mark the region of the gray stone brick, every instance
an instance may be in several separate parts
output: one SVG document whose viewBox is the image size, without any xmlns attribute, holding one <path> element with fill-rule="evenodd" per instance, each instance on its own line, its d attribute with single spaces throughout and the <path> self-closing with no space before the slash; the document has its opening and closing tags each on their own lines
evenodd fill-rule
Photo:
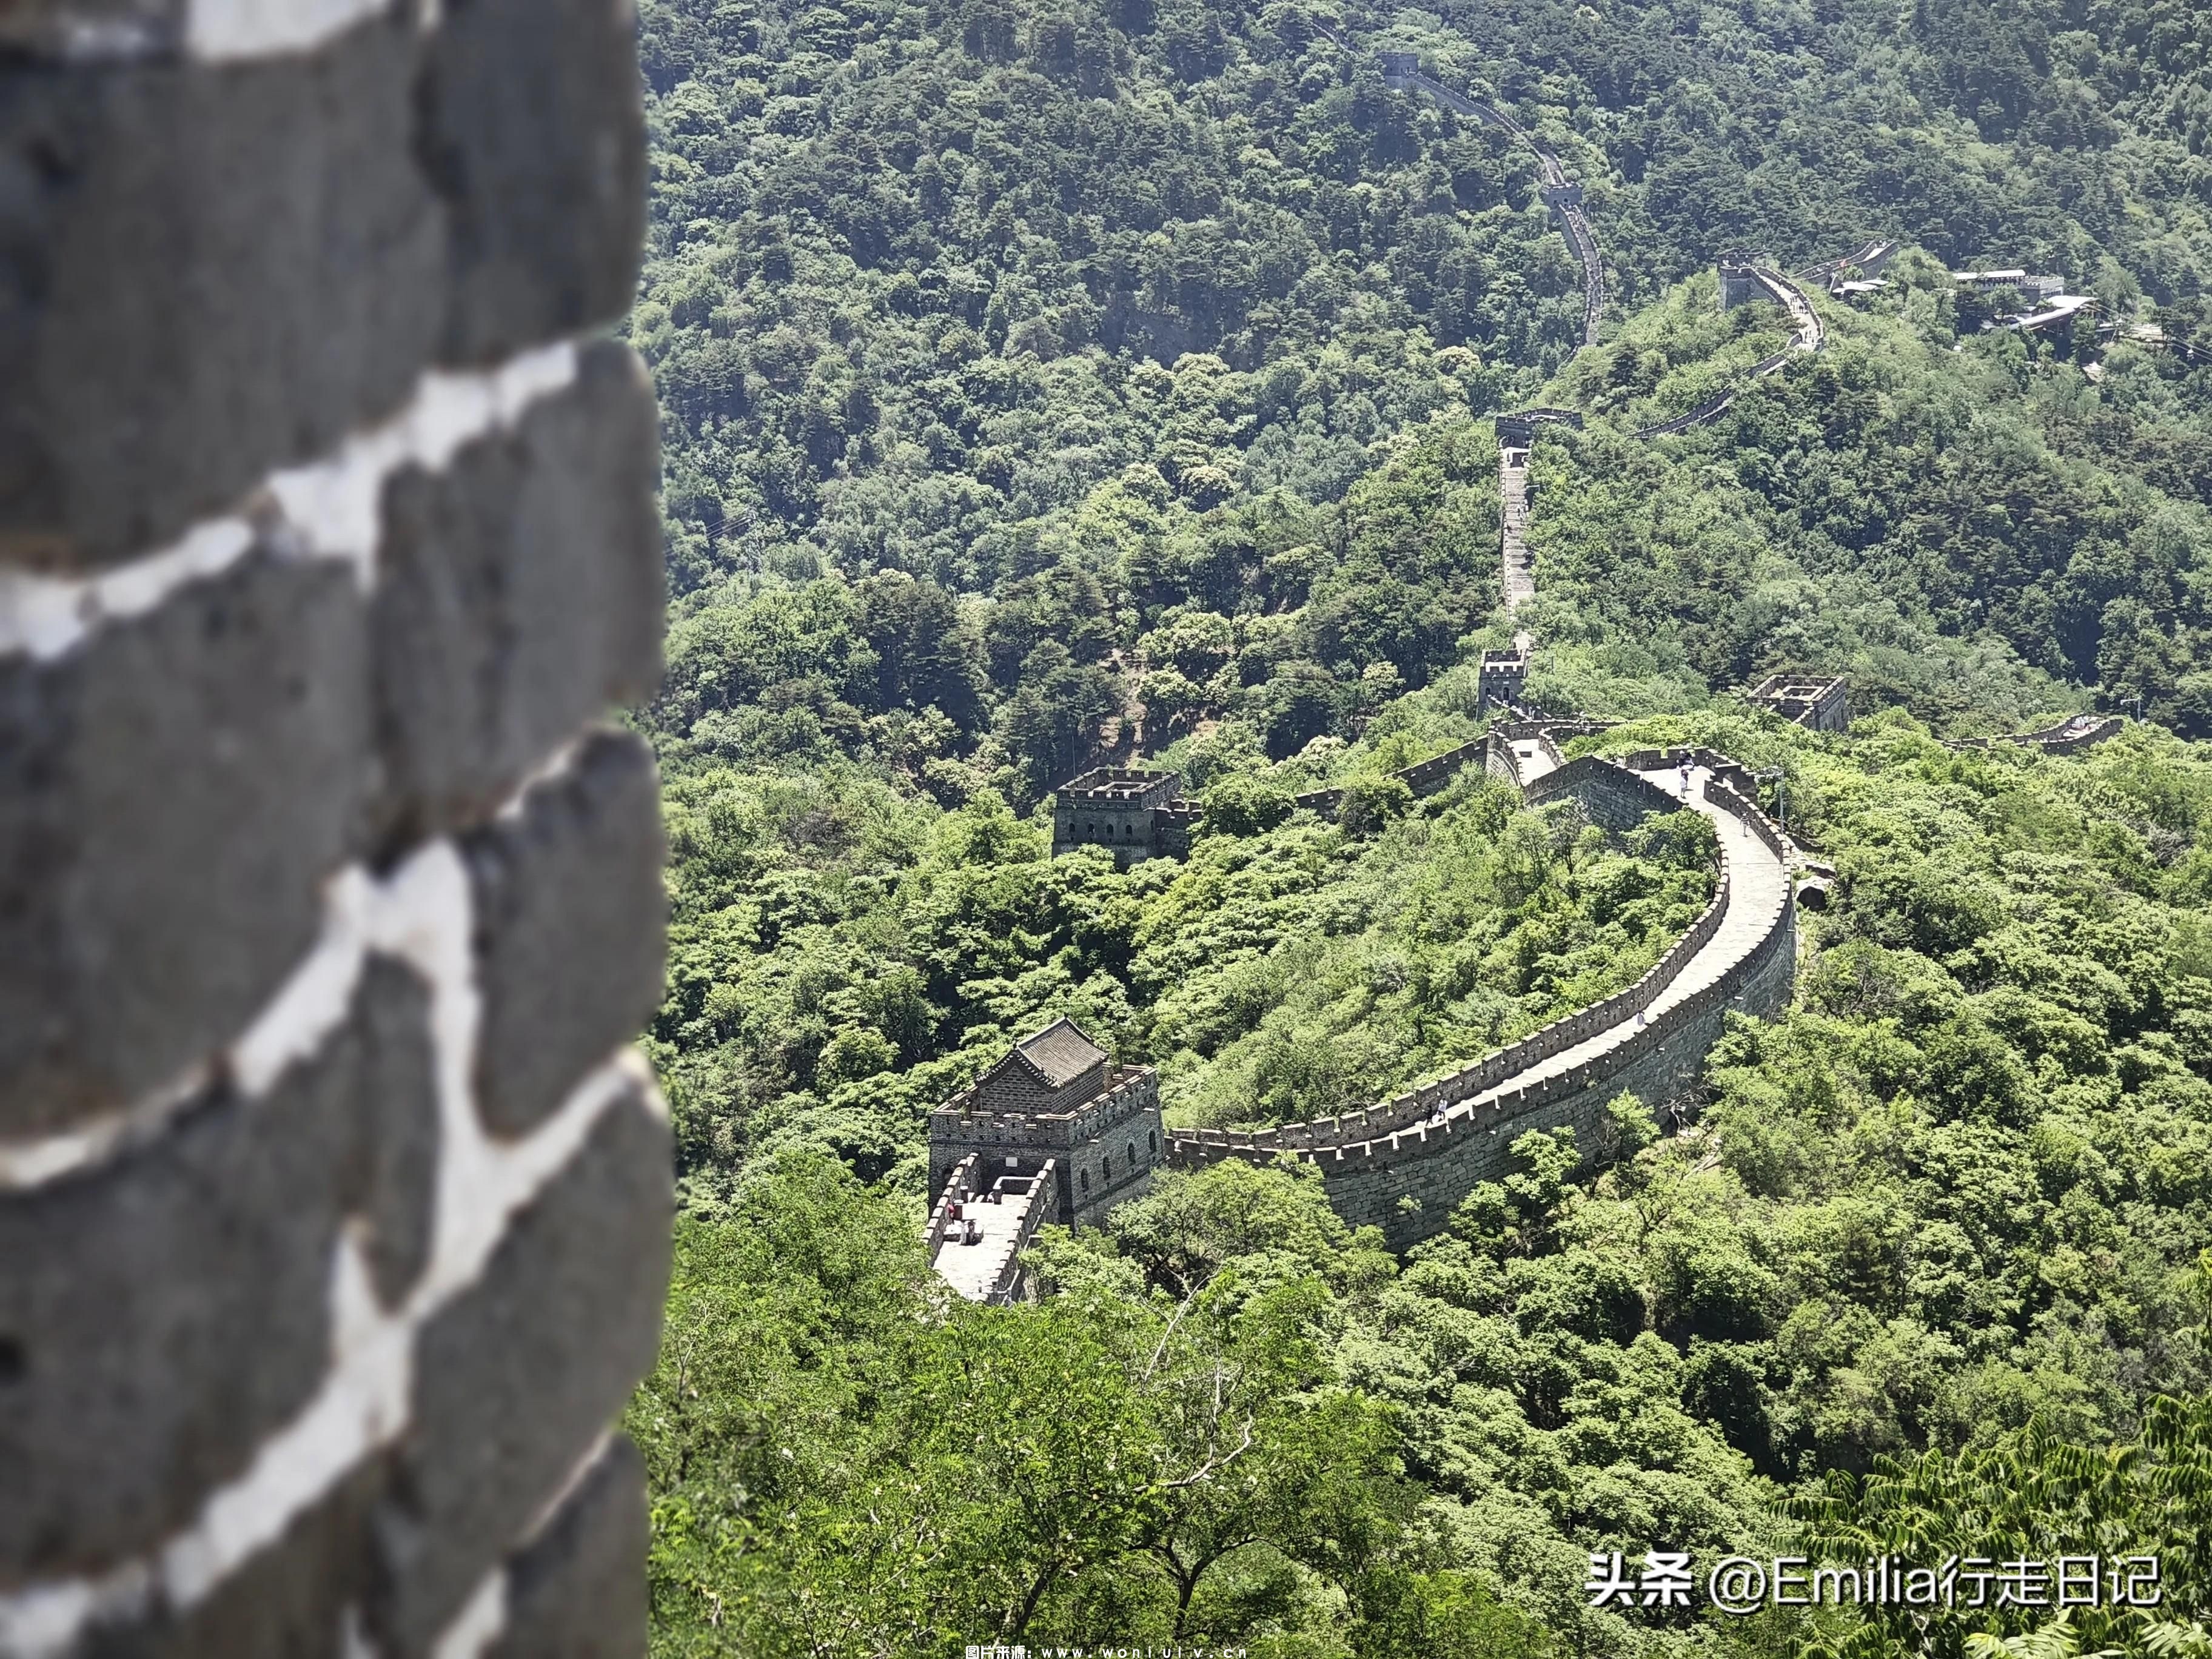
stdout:
<svg viewBox="0 0 2212 1659">
<path fill-rule="evenodd" d="M 321 884 L 356 848 L 368 775 L 365 609 L 345 569 L 253 556 L 220 578 L 193 585 L 149 616 L 111 626 L 60 662 L 0 661 L 0 1135 L 47 1131 L 166 1085 L 234 1039 L 311 946 L 321 920 Z"/>
<path fill-rule="evenodd" d="M 289 1070 L 265 1096 L 247 1101 L 216 1085 L 163 1133 L 112 1163 L 30 1192 L 0 1194 L 0 1584 L 99 1566 L 149 1545 L 190 1518 L 208 1491 L 243 1470 L 259 1443 L 309 1399 L 328 1365 L 328 1308 L 336 1239 L 349 1210 L 368 1218 L 386 1261 L 419 1261 L 429 1168 L 419 1146 L 420 1107 L 382 1092 L 428 1083 L 422 1031 L 425 994 L 410 975 L 393 968 L 364 980 L 348 1021 L 317 1055 Z"/>
<path fill-rule="evenodd" d="M 325 1093 L 319 1109 L 344 1117 L 355 1137 L 342 1194 L 346 1207 L 362 1224 L 367 1254 L 378 1295 L 388 1309 L 398 1306 L 426 1267 L 432 1249 L 439 1146 L 439 1110 L 428 994 L 410 970 L 385 958 L 371 958 L 351 1021 L 322 1068 Z"/>
<path fill-rule="evenodd" d="M 376 1517 L 379 1585 L 371 1601 L 373 1634 L 388 1659 L 418 1656 L 556 1493 L 656 1357 L 672 1212 L 671 1147 L 666 1124 L 638 1103 L 623 1102 L 607 1112 L 571 1165 L 512 1224 L 480 1282 L 431 1321 L 418 1339 L 410 1428 L 395 1454 L 392 1485 Z"/>
<path fill-rule="evenodd" d="M 0 64 L 0 562 L 67 569 L 96 567 L 165 544 L 194 520 L 234 507 L 269 470 L 325 453 L 345 434 L 395 409 L 410 392 L 442 327 L 447 222 L 410 152 L 418 45 L 410 8 L 395 8 L 317 52 L 220 67 L 180 64 L 64 67 L 22 60 Z"/>
<path fill-rule="evenodd" d="M 386 1466 L 374 1458 L 296 1518 L 277 1540 L 252 1557 L 200 1602 L 183 1612 L 159 1605 L 127 1620 L 94 1628 L 82 1644 L 78 1659 L 337 1659 L 346 1652 L 345 1632 L 368 1588 L 367 1521 L 381 1492 Z"/>
<path fill-rule="evenodd" d="M 443 21 L 430 43 L 424 81 L 423 169 L 450 207 L 455 297 L 445 342 L 450 361 L 478 362 L 620 317 L 633 301 L 645 228 L 644 134 L 633 9 L 613 0 L 445 0 Z"/>
<path fill-rule="evenodd" d="M 658 684 L 665 592 L 661 530 L 653 496 L 659 472 L 656 407 L 641 365 L 627 348 L 607 341 L 584 351 L 575 386 L 534 408 L 515 429 L 470 444 L 439 474 L 410 469 L 392 478 L 385 493 L 385 531 L 373 617 L 380 749 L 385 757 L 386 834 L 410 838 L 480 819 L 569 733 L 619 702 L 641 700 Z"/>
<path fill-rule="evenodd" d="M 639 1659 L 646 1653 L 648 1618 L 645 1566 L 649 1530 L 644 1467 L 638 1452 L 626 1438 L 617 1437 L 539 1535 L 508 1565 L 507 1627 L 484 1659 Z"/>
<path fill-rule="evenodd" d="M 521 1133 L 554 1109 L 574 1085 L 640 1031 L 663 999 L 665 908 L 657 779 L 650 752 L 631 734 L 603 730 L 587 738 L 566 771 L 529 789 L 518 811 L 465 839 L 476 905 L 476 940 L 483 1004 L 476 1084 L 480 1110 L 494 1133 Z"/>
</svg>

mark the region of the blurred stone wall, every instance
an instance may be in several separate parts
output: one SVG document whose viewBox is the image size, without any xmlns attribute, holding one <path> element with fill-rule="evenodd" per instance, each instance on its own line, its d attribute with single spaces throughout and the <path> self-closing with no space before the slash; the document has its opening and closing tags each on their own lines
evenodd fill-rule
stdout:
<svg viewBox="0 0 2212 1659">
<path fill-rule="evenodd" d="M 648 752 L 605 717 L 658 680 L 662 597 L 655 407 L 639 362 L 599 333 L 629 306 L 644 225 L 643 139 L 632 13 L 609 0 L 7 0 L 0 5 L 0 1656 L 631 1656 L 644 1651 L 644 1498 L 638 1457 L 608 1428 L 658 1342 L 671 1203 L 666 1114 L 629 1042 L 659 1001 L 664 925 L 656 778 Z"/>
</svg>

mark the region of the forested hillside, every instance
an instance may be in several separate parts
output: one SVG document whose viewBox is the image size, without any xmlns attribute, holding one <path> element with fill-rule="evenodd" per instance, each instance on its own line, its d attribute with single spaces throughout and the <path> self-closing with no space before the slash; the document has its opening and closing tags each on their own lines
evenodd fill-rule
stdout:
<svg viewBox="0 0 2212 1659">
<path fill-rule="evenodd" d="M 2071 1497 L 2014 1547 L 2165 1550 L 2179 1626 L 2077 1617 L 2050 1652 L 2191 1653 L 2186 1620 L 2212 1620 L 2211 1517 L 2160 1498 L 2212 1479 L 2212 1427 L 2156 1398 L 2203 1399 L 2212 1371 L 2212 18 L 2185 3 L 1503 4 L 1407 11 L 1135 0 L 929 6 L 644 0 L 655 205 L 646 287 L 629 326 L 661 391 L 672 599 L 669 678 L 640 720 L 661 756 L 672 847 L 671 995 L 647 1041 L 675 1114 L 684 1210 L 665 1358 L 629 1416 L 654 1478 L 656 1654 L 950 1654 L 973 1642 L 1237 1643 L 1268 1656 L 1945 1655 L 2049 1621 L 1589 1607 L 1590 1552 L 1869 1553 L 1888 1537 L 1973 1539 L 1989 1477 Z M 1583 748 L 1705 742 L 1765 774 L 1766 799 L 1838 872 L 1784 1018 L 1731 1031 L 1687 1130 L 1664 1137 L 1626 1100 L 1594 1147 L 1534 1135 L 1437 1238 L 1394 1259 L 1287 1170 L 1168 1175 L 1103 1231 L 1047 1237 L 1036 1306 L 949 1306 L 918 1245 L 927 1109 L 1057 1013 L 1159 1071 L 1170 1122 L 1257 1125 L 1314 1116 L 1430 1079 L 1629 983 L 1691 922 L 1711 890 L 1710 830 L 1688 813 L 1613 837 L 1473 775 L 1419 802 L 1384 775 L 1480 732 L 1474 660 L 1500 645 L 1497 411 L 1540 401 L 1587 417 L 1535 446 L 1532 703 L 1626 722 Z M 1171 766 L 1205 809 L 1189 857 L 1120 869 L 1100 850 L 1051 860 L 1045 794 L 1087 764 Z M 1881 236 L 1906 243 L 1883 291 L 1820 306 L 1827 348 L 1747 386 L 1785 328 L 1771 306 L 1718 309 L 1711 261 L 1739 250 L 1799 264 Z M 1580 351 L 1581 277 L 1539 203 L 1530 150 L 1381 79 L 1382 47 L 1511 108 L 1583 180 L 1612 296 L 1596 346 Z M 2106 335 L 1983 332 L 1951 265 L 2027 266 L 2100 298 Z M 1850 676 L 1855 731 L 1822 738 L 1748 714 L 1735 690 L 1782 666 Z M 2139 718 L 2086 757 L 1954 744 L 2089 707 Z M 1735 387 L 1720 420 L 1653 443 L 1630 433 Z M 1909 1487 L 1855 1485 L 1884 1459 L 1934 1452 Z M 1293 810 L 1314 784 L 1346 787 L 1342 814 Z M 2128 1476 L 2081 1484 L 2115 1442 Z"/>
<path fill-rule="evenodd" d="M 1252 1641 L 1255 1653 L 1792 1655 L 1817 1632 L 1802 1612 L 1745 1620 L 1590 1610 L 1581 1590 L 1589 1550 L 1771 1553 L 1792 1535 L 1785 1498 L 1891 1456 L 2047 1433 L 2054 1480 L 2066 1445 L 2133 1436 L 2147 1398 L 2212 1389 L 2212 764 L 2170 738 L 2128 738 L 2079 759 L 1948 751 L 1895 718 L 1838 741 L 1712 716 L 1622 728 L 1607 745 L 1692 737 L 1790 769 L 1806 823 L 1839 866 L 1845 899 L 1819 920 L 1797 1007 L 1776 1025 L 1745 1024 L 1715 1058 L 1700 1123 L 1665 1140 L 1625 1101 L 1608 1148 L 1524 1137 L 1517 1176 L 1478 1190 L 1443 1235 L 1395 1263 L 1292 1175 L 1230 1167 L 1182 1176 L 1048 1257 L 1060 1293 L 1030 1309 L 940 1310 L 899 1187 L 864 1188 L 901 1143 L 862 1103 L 942 1095 L 957 1068 L 932 1066 L 828 1097 L 812 1139 L 786 1132 L 682 1224 L 666 1352 L 630 1416 L 657 1479 L 656 1613 L 665 1653 L 956 1651 L 963 1632 L 1073 1639 Z M 2116 1502 L 2095 1547 L 2123 1554 L 2205 1523 L 2162 1502 Z M 1113 883 L 1091 854 L 1046 866 L 1031 854 L 976 872 L 1010 892 Z M 2201 1610 L 2207 1589 L 2196 1547 L 2168 1548 L 2169 1589 Z M 1235 1480 L 1194 1493 L 1183 1482 L 1250 1429 Z M 2038 1539 L 2049 1556 L 2090 1548 L 2068 1509 Z M 883 1138 L 839 1162 L 813 1149 L 865 1123 Z M 1569 1179 L 1578 1150 L 1618 1160 L 1595 1181 Z M 1969 1528 L 1972 1510 L 1954 1495 L 1936 1517 Z M 1851 1653 L 1949 1652 L 1911 1639 Z"/>
<path fill-rule="evenodd" d="M 1599 655 L 1626 680 L 1669 675 L 1654 704 L 1748 681 L 1777 664 L 1849 672 L 1859 708 L 1901 704 L 1945 731 L 2016 725 L 2044 708 L 2089 704 L 2142 714 L 2197 738 L 2212 728 L 2212 369 L 2132 342 L 2095 350 L 2096 382 L 2074 362 L 2005 332 L 1956 339 L 1954 283 L 1933 261 L 1910 255 L 1892 269 L 1892 289 L 1854 307 L 1826 307 L 1830 343 L 1815 363 L 1748 387 L 1720 420 L 1653 446 L 1618 428 L 1692 407 L 1721 374 L 1775 337 L 1755 331 L 1757 307 L 1719 316 L 1710 277 L 1692 280 L 1601 348 L 1582 355 L 1553 393 L 1608 418 L 1538 450 L 1539 502 L 1531 528 L 1547 636 L 1639 645 L 1649 659 Z M 1592 708 L 1635 694 L 1593 682 L 1591 658 L 1569 648 L 1554 658 L 1554 698 Z"/>
</svg>

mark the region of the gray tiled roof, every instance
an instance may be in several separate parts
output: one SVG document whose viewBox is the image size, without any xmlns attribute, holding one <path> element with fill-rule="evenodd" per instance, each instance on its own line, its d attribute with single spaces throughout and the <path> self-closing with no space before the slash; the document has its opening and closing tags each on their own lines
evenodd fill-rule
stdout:
<svg viewBox="0 0 2212 1659">
<path fill-rule="evenodd" d="M 1106 1053 L 1070 1021 L 1063 1018 L 1017 1045 L 1018 1051 L 1056 1088 L 1066 1085 L 1108 1058 Z"/>
</svg>

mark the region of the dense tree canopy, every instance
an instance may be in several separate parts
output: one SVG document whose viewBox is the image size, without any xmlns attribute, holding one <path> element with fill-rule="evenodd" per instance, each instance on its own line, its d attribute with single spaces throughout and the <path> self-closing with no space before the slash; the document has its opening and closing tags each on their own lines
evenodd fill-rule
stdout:
<svg viewBox="0 0 2212 1659">
<path fill-rule="evenodd" d="M 945 1655 L 969 1643 L 1237 1643 L 1268 1656 L 1859 1656 L 2209 1652 L 2203 1470 L 2212 1143 L 2212 22 L 2182 0 L 1823 0 L 1812 6 L 1521 0 L 1419 11 L 1253 3 L 644 0 L 655 200 L 645 290 L 627 326 L 662 392 L 672 601 L 668 680 L 638 720 L 661 756 L 671 843 L 672 975 L 647 1045 L 674 1109 L 684 1206 L 664 1356 L 627 1419 L 652 1468 L 656 1654 Z M 1479 734 L 1474 659 L 1503 644 L 1495 412 L 1540 400 L 1586 416 L 1534 448 L 1532 702 L 1626 721 L 1583 749 L 1705 742 L 1763 771 L 1765 802 L 1836 874 L 1781 1018 L 1731 1024 L 1680 1133 L 1625 1097 L 1595 1146 L 1533 1134 L 1430 1242 L 1393 1258 L 1291 1166 L 1166 1175 L 1100 1230 L 1043 1236 L 1036 1304 L 975 1308 L 935 1282 L 919 1247 L 927 1111 L 1055 1013 L 1158 1068 L 1171 1121 L 1255 1125 L 1311 1116 L 1423 1081 L 1628 983 L 1690 923 L 1712 890 L 1711 832 L 1688 814 L 1612 836 L 1469 773 L 1423 800 L 1387 775 Z M 2094 1622 L 1590 1606 L 1591 1553 L 1805 1553 L 2077 1540 L 2172 1554 L 2170 1618 Z M 1052 860 L 1044 796 L 1087 765 L 1170 766 L 1203 810 L 1188 856 L 1119 869 L 1097 848 Z M 1509 106 L 1582 177 L 1614 301 L 1582 352 L 1579 276 L 1539 202 L 1529 150 L 1380 79 L 1384 46 Z M 1828 349 L 1747 384 L 1785 331 L 1771 306 L 1718 309 L 1710 261 L 1743 250 L 1799 264 L 1882 235 L 1907 243 L 1881 291 L 1819 305 Z M 2001 330 L 1950 265 L 2027 266 L 2099 298 L 2101 315 L 2048 339 Z M 1780 667 L 1849 674 L 1854 730 L 1820 737 L 1749 713 L 1734 690 Z M 2086 757 L 1955 743 L 2088 707 L 2140 717 Z M 1629 434 L 1734 388 L 1723 418 L 1655 443 Z"/>
</svg>

